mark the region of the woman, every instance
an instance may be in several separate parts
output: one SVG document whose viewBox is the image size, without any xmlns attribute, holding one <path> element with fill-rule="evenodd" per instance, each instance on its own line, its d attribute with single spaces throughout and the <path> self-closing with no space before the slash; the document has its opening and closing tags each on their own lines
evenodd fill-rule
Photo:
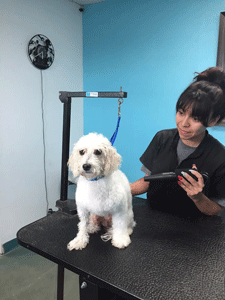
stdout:
<svg viewBox="0 0 225 300">
<path fill-rule="evenodd" d="M 215 67 L 206 70 L 196 76 L 193 81 L 181 95 L 176 105 L 176 129 L 164 130 L 157 133 L 140 159 L 143 165 L 142 168 L 146 175 L 152 175 L 164 172 L 173 172 L 177 169 L 192 169 L 192 173 L 198 178 L 198 182 L 186 173 L 178 177 L 177 183 L 171 180 L 150 182 L 146 181 L 142 178 L 131 184 L 131 191 L 133 195 L 139 195 L 147 192 L 149 203 L 152 208 L 183 216 L 216 215 L 220 214 L 225 206 L 225 147 L 218 141 L 208 134 L 207 127 L 212 127 L 221 121 L 225 116 L 225 74 L 222 69 Z M 201 172 L 208 172 L 209 179 L 205 184 Z"/>
</svg>

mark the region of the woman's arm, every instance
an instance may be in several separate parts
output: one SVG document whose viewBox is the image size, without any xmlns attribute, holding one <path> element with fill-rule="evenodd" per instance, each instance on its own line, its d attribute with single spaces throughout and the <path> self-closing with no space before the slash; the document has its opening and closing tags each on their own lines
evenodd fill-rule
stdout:
<svg viewBox="0 0 225 300">
<path fill-rule="evenodd" d="M 211 200 L 206 196 L 202 193 L 200 193 L 200 194 L 192 199 L 195 204 L 199 210 L 203 213 L 207 215 L 218 215 L 224 209 L 220 205 L 215 202 Z"/>
<path fill-rule="evenodd" d="M 149 187 L 149 182 L 144 181 L 144 177 L 138 180 L 133 183 L 130 184 L 131 190 L 131 192 L 133 196 L 138 195 L 140 195 L 147 192 Z M 148 176 L 147 174 L 144 176 Z"/>
</svg>

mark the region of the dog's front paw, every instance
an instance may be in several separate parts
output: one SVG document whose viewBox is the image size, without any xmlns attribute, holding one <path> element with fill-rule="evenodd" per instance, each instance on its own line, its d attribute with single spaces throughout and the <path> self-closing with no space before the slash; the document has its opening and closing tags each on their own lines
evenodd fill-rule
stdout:
<svg viewBox="0 0 225 300">
<path fill-rule="evenodd" d="M 88 243 L 88 239 L 77 237 L 75 238 L 68 243 L 67 248 L 67 249 L 71 251 L 75 249 L 76 250 L 80 250 L 84 249 L 87 245 Z"/>
<path fill-rule="evenodd" d="M 112 239 L 112 245 L 120 249 L 122 249 L 128 246 L 131 242 L 131 240 L 128 234 L 119 234 L 121 235 L 117 234 L 119 235 L 114 235 Z"/>
</svg>

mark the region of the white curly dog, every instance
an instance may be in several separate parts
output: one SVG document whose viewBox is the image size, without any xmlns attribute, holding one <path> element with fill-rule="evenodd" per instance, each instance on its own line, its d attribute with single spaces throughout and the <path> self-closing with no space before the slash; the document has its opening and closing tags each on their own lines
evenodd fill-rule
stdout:
<svg viewBox="0 0 225 300">
<path fill-rule="evenodd" d="M 132 204 L 132 198 L 129 181 L 125 175 L 118 168 L 121 162 L 121 157 L 116 150 L 111 144 L 109 140 L 100 134 L 92 133 L 82 137 L 79 141 L 75 144 L 71 155 L 68 162 L 74 177 L 79 177 L 77 183 L 76 198 L 77 210 L 80 221 L 78 225 L 78 235 L 66 246 L 70 250 L 80 250 L 86 247 L 89 241 L 89 234 L 94 233 L 100 230 L 100 225 L 96 220 L 96 216 L 102 217 L 111 221 L 111 225 L 107 232 L 101 237 L 108 240 L 112 238 L 112 245 L 119 248 L 126 248 L 131 242 L 130 236 L 135 225 Z"/>
</svg>

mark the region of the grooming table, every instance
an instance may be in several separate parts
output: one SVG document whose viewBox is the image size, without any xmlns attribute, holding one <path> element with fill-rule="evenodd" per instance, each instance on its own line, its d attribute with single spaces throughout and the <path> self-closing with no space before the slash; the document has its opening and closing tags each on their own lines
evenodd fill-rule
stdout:
<svg viewBox="0 0 225 300">
<path fill-rule="evenodd" d="M 77 235 L 77 227 L 78 219 L 77 215 L 71 215 L 61 212 L 57 212 L 22 228 L 17 234 L 18 244 L 58 264 L 58 300 L 63 300 L 63 286 L 64 268 L 79 274 L 82 287 L 80 295 L 81 299 L 95 300 L 99 299 L 99 288 L 105 288 L 127 299 L 167 299 L 198 300 L 207 299 L 220 300 L 225 299 L 225 217 L 201 217 L 194 220 L 181 218 L 149 209 L 147 200 L 139 198 L 133 198 L 134 214 L 137 224 L 131 237 L 132 243 L 125 249 L 120 250 L 112 246 L 110 241 L 106 243 L 101 240 L 100 233 L 91 235 L 89 244 L 86 248 L 80 251 L 75 250 L 71 252 L 67 250 L 67 243 Z"/>
</svg>

